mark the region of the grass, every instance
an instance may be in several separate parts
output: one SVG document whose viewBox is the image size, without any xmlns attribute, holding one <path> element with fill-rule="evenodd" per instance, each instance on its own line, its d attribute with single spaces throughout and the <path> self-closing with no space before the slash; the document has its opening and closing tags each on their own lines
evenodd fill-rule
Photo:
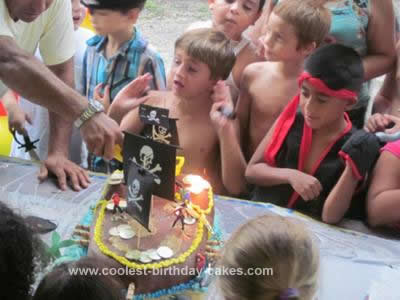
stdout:
<svg viewBox="0 0 400 300">
<path fill-rule="evenodd" d="M 163 5 L 159 3 L 155 0 L 147 0 L 145 6 L 145 10 L 149 15 L 150 16 L 158 16 L 162 14 L 164 10 Z"/>
<path fill-rule="evenodd" d="M 174 5 L 170 2 L 175 0 L 147 0 L 145 6 L 144 14 L 146 19 L 147 18 L 166 16 L 170 15 L 172 13 L 181 13 L 180 9 L 174 10 Z M 186 0 L 188 3 L 190 8 L 189 9 L 193 17 L 201 19 L 208 19 L 210 14 L 208 8 L 207 1 L 194 1 Z M 173 11 L 170 11 L 172 7 Z"/>
</svg>

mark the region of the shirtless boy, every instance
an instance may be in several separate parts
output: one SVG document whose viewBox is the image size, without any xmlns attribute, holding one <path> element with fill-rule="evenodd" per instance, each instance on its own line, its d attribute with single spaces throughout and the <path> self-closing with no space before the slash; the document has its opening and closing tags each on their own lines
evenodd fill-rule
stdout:
<svg viewBox="0 0 400 300">
<path fill-rule="evenodd" d="M 225 189 L 231 194 L 237 194 L 235 181 L 233 177 L 237 176 L 235 163 L 243 163 L 243 160 L 232 158 L 233 164 L 222 163 L 224 154 L 234 147 L 239 147 L 234 138 L 235 133 L 232 126 L 227 126 L 216 120 L 215 115 L 220 104 L 215 104 L 211 96 L 216 83 L 227 78 L 235 62 L 235 56 L 229 41 L 222 33 L 207 29 L 198 29 L 185 32 L 175 43 L 175 56 L 171 71 L 172 91 L 151 91 L 146 98 L 146 104 L 169 109 L 169 117 L 178 119 L 177 124 L 179 135 L 180 145 L 182 149 L 178 155 L 185 155 L 185 164 L 182 172 L 202 175 L 206 174 L 216 192 L 220 193 Z M 121 128 L 127 132 L 140 133 L 144 127 L 139 118 L 138 109 L 134 109 L 125 116 L 121 123 Z"/>
<path fill-rule="evenodd" d="M 267 61 L 251 64 L 244 70 L 241 84 L 241 88 L 237 110 L 242 134 L 242 145 L 249 145 L 244 150 L 246 156 L 249 160 L 264 136 L 287 103 L 296 95 L 298 87 L 297 79 L 303 70 L 304 60 L 314 49 L 320 45 L 329 31 L 330 25 L 330 12 L 320 4 L 308 0 L 304 1 L 288 0 L 279 3 L 274 9 L 268 21 L 268 28 L 262 42 L 264 47 L 263 54 Z"/>
</svg>

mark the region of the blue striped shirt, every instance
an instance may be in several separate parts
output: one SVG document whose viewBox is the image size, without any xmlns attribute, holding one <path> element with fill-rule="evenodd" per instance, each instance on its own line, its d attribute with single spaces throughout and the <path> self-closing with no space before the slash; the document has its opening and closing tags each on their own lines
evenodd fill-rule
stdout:
<svg viewBox="0 0 400 300">
<path fill-rule="evenodd" d="M 166 83 L 166 79 L 164 63 L 161 57 L 142 37 L 139 31 L 136 28 L 132 39 L 124 43 L 113 57 L 106 58 L 105 53 L 107 38 L 103 36 L 97 35 L 87 41 L 87 48 L 84 56 L 82 78 L 82 93 L 92 100 L 95 87 L 101 83 L 111 86 L 110 95 L 111 102 L 119 91 L 130 82 L 140 75 L 149 73 L 153 76 L 153 80 L 151 84 L 151 89 L 165 89 Z"/>
</svg>

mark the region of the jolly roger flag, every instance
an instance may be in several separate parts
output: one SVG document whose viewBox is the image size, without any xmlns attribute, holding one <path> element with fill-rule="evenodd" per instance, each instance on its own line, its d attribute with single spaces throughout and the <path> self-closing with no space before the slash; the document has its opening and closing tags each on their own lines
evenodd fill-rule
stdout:
<svg viewBox="0 0 400 300">
<path fill-rule="evenodd" d="M 141 224 L 150 232 L 149 226 L 151 213 L 152 203 L 152 192 L 154 184 L 154 175 L 149 172 L 136 163 L 132 162 L 129 165 L 128 177 L 127 184 L 127 206 L 126 210 L 128 214 L 138 221 Z"/>
<path fill-rule="evenodd" d="M 174 200 L 175 169 L 176 165 L 176 147 L 172 145 L 156 142 L 151 139 L 128 133 L 125 132 L 123 154 L 125 181 L 129 170 L 129 165 L 131 161 L 135 162 L 140 165 L 155 176 L 153 194 L 166 199 Z"/>
<path fill-rule="evenodd" d="M 142 132 L 141 133 L 142 136 L 153 139 L 155 141 L 162 143 L 170 144 L 172 145 L 179 146 L 179 138 L 177 128 L 176 119 L 169 118 L 169 126 L 168 128 L 161 126 L 159 126 L 148 124 L 145 125 Z"/>
<path fill-rule="evenodd" d="M 165 127 L 165 128 L 169 129 L 169 110 L 164 108 L 149 106 L 150 105 L 141 104 L 139 107 L 139 116 L 142 123 Z"/>
</svg>

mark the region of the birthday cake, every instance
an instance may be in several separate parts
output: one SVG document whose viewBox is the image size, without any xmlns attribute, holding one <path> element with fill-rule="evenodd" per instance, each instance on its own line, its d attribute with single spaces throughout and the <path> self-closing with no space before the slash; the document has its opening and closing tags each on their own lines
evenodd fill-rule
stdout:
<svg viewBox="0 0 400 300">
<path fill-rule="evenodd" d="M 140 119 L 145 125 L 141 136 L 125 132 L 123 150 L 116 156 L 123 165 L 123 171 L 116 170 L 109 178 L 101 199 L 96 207 L 90 229 L 88 255 L 94 257 L 107 260 L 109 265 L 115 267 L 116 272 L 129 289 L 128 299 L 136 299 L 159 298 L 167 295 L 178 294 L 183 290 L 197 287 L 202 288 L 207 285 L 211 258 L 208 245 L 215 246 L 215 239 L 208 241 L 212 238 L 214 213 L 212 188 L 206 180 L 196 175 L 179 176 L 184 160 L 178 159 L 176 154 L 179 144 L 176 120 L 168 118 L 168 110 L 141 104 L 139 111 Z"/>
<path fill-rule="evenodd" d="M 110 265 L 115 267 L 127 287 L 133 282 L 135 287 L 135 299 L 157 298 L 167 294 L 174 294 L 195 284 L 201 284 L 201 274 L 204 270 L 206 257 L 206 244 L 211 235 L 214 214 L 212 189 L 206 181 L 197 176 L 190 175 L 179 179 L 180 184 L 175 187 L 175 201 L 168 200 L 157 196 L 152 195 L 150 216 L 147 228 L 130 215 L 128 208 L 130 200 L 140 198 L 138 186 L 133 184 L 133 188 L 122 183 L 118 183 L 118 178 L 111 176 L 103 194 L 105 198 L 97 204 L 91 229 L 88 255 L 97 258 L 106 259 Z"/>
</svg>

